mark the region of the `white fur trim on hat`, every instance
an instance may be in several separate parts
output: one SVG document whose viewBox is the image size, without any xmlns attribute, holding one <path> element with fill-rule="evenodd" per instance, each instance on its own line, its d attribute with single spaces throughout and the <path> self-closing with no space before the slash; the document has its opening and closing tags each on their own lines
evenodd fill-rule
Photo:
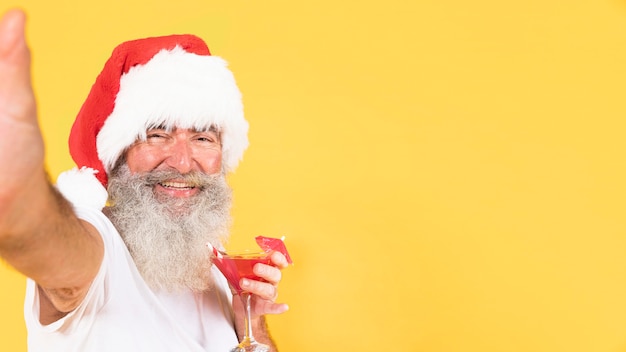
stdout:
<svg viewBox="0 0 626 352">
<path fill-rule="evenodd" d="M 124 151 L 139 138 L 145 138 L 146 128 L 160 126 L 184 128 L 207 129 L 212 125 L 216 126 L 221 133 L 223 165 L 226 171 L 234 171 L 248 145 L 248 124 L 243 115 L 243 106 L 240 93 L 234 78 L 225 61 L 219 57 L 198 55 L 186 52 L 178 46 L 171 50 L 162 50 L 146 64 L 133 67 L 120 79 L 120 89 L 117 95 L 113 112 L 106 120 L 97 137 L 98 155 L 108 175 Z"/>
<path fill-rule="evenodd" d="M 108 198 L 108 194 L 105 188 L 95 176 L 98 171 L 90 168 L 84 167 L 80 169 L 76 168 L 61 173 L 58 177 L 56 186 L 59 191 L 68 201 L 74 205 L 78 205 L 102 210 L 106 204 Z"/>
</svg>

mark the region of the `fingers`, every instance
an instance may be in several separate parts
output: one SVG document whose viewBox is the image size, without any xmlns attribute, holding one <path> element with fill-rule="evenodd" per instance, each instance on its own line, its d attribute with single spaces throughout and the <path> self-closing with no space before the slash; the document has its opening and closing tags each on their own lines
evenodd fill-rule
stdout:
<svg viewBox="0 0 626 352">
<path fill-rule="evenodd" d="M 252 311 L 254 316 L 259 316 L 269 314 L 280 314 L 286 312 L 289 308 L 287 304 L 281 303 L 274 303 L 278 295 L 277 286 L 270 283 L 247 279 L 243 278 L 240 283 L 241 287 L 246 291 L 252 294 Z"/>
<path fill-rule="evenodd" d="M 281 314 L 289 310 L 289 305 L 282 303 L 276 303 L 265 301 L 261 301 L 259 302 L 255 302 L 254 308 L 254 312 L 256 315 L 277 314 Z"/>
<path fill-rule="evenodd" d="M 271 283 L 252 280 L 245 278 L 241 280 L 240 285 L 242 289 L 255 295 L 265 300 L 273 302 L 278 298 L 278 290 L 276 285 Z"/>
<path fill-rule="evenodd" d="M 259 277 L 261 281 L 246 279 L 241 279 L 240 286 L 245 290 L 261 297 L 266 300 L 275 301 L 278 295 L 277 286 L 282 277 L 281 270 L 277 267 L 286 266 L 287 262 L 284 256 L 278 252 L 274 252 L 271 257 L 272 263 L 276 266 L 257 263 L 253 268 L 254 274 Z"/>
<path fill-rule="evenodd" d="M 288 262 L 285 256 L 281 253 L 277 251 L 274 251 L 270 257 L 271 260 L 274 265 L 279 268 L 283 269 L 287 267 L 288 266 Z"/>
<path fill-rule="evenodd" d="M 265 280 L 270 283 L 274 284 L 278 284 L 281 280 L 282 276 L 281 270 L 276 267 L 270 265 L 266 265 L 261 263 L 257 263 L 253 268 L 253 273 L 257 276 Z"/>
<path fill-rule="evenodd" d="M 252 268 L 255 275 L 262 279 L 261 281 L 246 279 L 241 279 L 240 286 L 245 290 L 259 296 L 264 299 L 272 301 L 272 302 L 276 300 L 278 295 L 277 286 L 282 277 L 281 270 L 275 266 L 258 263 Z M 272 262 L 276 265 L 281 265 L 287 261 L 281 253 L 273 253 L 278 255 L 272 255 Z"/>
<path fill-rule="evenodd" d="M 253 310 L 256 315 L 273 314 L 282 314 L 290 308 L 285 303 L 274 303 L 278 297 L 278 285 L 282 277 L 281 269 L 287 267 L 288 263 L 284 255 L 279 252 L 274 252 L 271 256 L 271 265 L 259 263 L 254 266 L 253 271 L 255 275 L 262 279 L 260 281 L 243 278 L 240 282 L 242 289 L 253 294 Z"/>
</svg>

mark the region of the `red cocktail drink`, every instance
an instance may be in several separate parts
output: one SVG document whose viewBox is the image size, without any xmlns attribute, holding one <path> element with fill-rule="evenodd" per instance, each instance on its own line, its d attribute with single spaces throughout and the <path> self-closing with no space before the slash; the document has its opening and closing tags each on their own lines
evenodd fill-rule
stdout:
<svg viewBox="0 0 626 352">
<path fill-rule="evenodd" d="M 212 261 L 225 277 L 232 288 L 241 299 L 245 310 L 244 319 L 245 330 L 244 335 L 240 344 L 230 351 L 233 352 L 269 352 L 269 346 L 257 342 L 252 335 L 252 326 L 250 318 L 251 310 L 251 294 L 241 289 L 240 282 L 243 277 L 251 280 L 266 281 L 254 274 L 253 269 L 257 263 L 262 263 L 268 265 L 272 265 L 270 257 L 274 251 L 282 252 L 289 263 L 293 263 L 284 245 L 282 239 L 277 239 L 260 236 L 256 236 L 256 240 L 263 252 L 226 253 L 219 251 L 209 243 L 207 245 L 213 254 Z"/>
<path fill-rule="evenodd" d="M 253 273 L 253 266 L 259 263 L 270 265 L 270 258 L 268 253 L 262 252 L 258 253 L 244 253 L 222 254 L 220 259 L 214 260 L 214 263 L 224 275 L 232 287 L 238 294 L 242 292 L 242 290 L 239 284 L 242 278 L 246 278 L 259 281 L 265 281 Z"/>
</svg>

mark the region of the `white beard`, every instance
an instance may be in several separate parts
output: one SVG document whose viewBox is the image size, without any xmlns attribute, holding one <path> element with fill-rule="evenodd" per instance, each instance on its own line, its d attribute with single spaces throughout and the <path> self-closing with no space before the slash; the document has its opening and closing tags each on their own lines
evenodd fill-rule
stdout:
<svg viewBox="0 0 626 352">
<path fill-rule="evenodd" d="M 120 233 L 130 252 L 140 273 L 151 288 L 155 290 L 178 291 L 185 289 L 200 291 L 210 289 L 212 284 L 210 254 L 206 245 L 207 241 L 219 249 L 228 236 L 227 232 L 230 224 L 231 188 L 227 185 L 224 175 L 208 175 L 197 173 L 183 175 L 177 172 L 161 171 L 132 175 L 125 163 L 121 163 L 110 175 L 108 189 L 111 205 L 107 210 L 107 214 Z M 170 179 L 183 180 L 196 183 L 201 188 L 201 192 L 189 198 L 171 198 L 164 196 L 157 197 L 153 190 L 155 184 Z"/>
</svg>

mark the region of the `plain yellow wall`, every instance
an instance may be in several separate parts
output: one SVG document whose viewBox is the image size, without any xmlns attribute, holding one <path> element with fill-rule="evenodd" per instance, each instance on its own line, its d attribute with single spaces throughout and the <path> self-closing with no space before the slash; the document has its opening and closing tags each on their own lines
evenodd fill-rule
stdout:
<svg viewBox="0 0 626 352">
<path fill-rule="evenodd" d="M 556 351 L 579 352 L 626 351 L 626 122 L 626 2 L 622 0 L 530 0 L 514 2 L 490 0 L 264 1 L 151 1 L 3 0 L 0 11 L 19 5 L 29 14 L 28 35 L 34 54 L 34 77 L 41 122 L 48 147 L 47 159 L 52 176 L 73 166 L 67 154 L 66 139 L 73 119 L 101 67 L 115 45 L 132 38 L 189 31 L 205 38 L 213 52 L 229 61 L 242 90 L 251 127 L 251 147 L 230 181 L 235 190 L 233 245 L 252 245 L 254 235 L 285 236 L 296 265 L 285 270 L 279 298 L 292 306 L 289 312 L 269 320 L 281 351 Z M 23 278 L 5 265 L 0 268 L 0 351 L 26 351 L 22 317 Z"/>
</svg>

